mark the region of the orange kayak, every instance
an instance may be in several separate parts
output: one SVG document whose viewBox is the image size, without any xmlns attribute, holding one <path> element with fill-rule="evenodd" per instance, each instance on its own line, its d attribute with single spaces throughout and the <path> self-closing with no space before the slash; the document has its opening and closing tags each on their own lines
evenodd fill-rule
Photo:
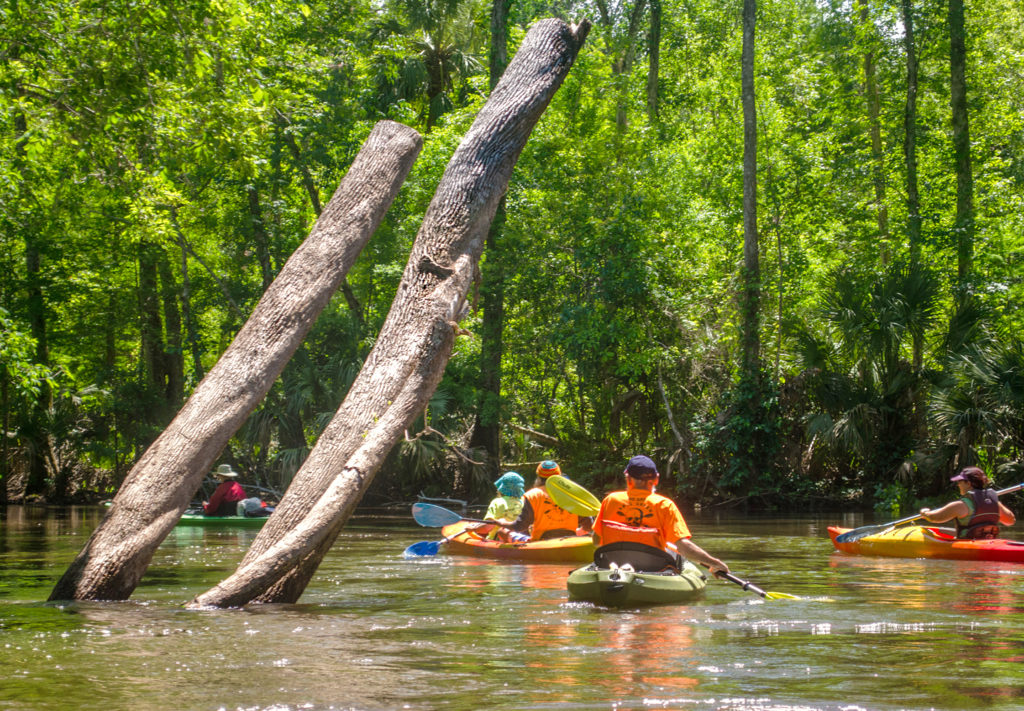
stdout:
<svg viewBox="0 0 1024 711">
<path fill-rule="evenodd" d="M 592 562 L 595 547 L 591 536 L 570 536 L 545 540 L 513 543 L 487 539 L 487 535 L 493 527 L 487 524 L 479 525 L 463 521 L 442 528 L 442 535 L 446 540 L 442 545 L 446 553 L 453 555 L 463 555 L 488 558 L 527 561 L 550 562 Z"/>
<path fill-rule="evenodd" d="M 994 561 L 1001 562 L 1024 563 L 1024 542 L 1005 539 L 971 540 L 956 539 L 953 535 L 941 529 L 924 526 L 907 526 L 887 530 L 852 541 L 838 542 L 835 538 L 851 529 L 832 526 L 827 529 L 836 549 L 846 553 L 874 556 Z"/>
</svg>

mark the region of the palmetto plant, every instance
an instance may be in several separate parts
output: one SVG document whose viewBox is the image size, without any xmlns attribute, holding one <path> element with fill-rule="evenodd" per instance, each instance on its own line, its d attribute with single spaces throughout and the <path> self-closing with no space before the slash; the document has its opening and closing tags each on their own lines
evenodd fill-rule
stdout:
<svg viewBox="0 0 1024 711">
<path fill-rule="evenodd" d="M 925 384 L 925 373 L 912 364 L 913 342 L 926 334 L 938 315 L 938 282 L 930 270 L 895 264 L 879 274 L 845 268 L 830 272 L 823 287 L 825 298 L 816 319 L 795 327 L 793 336 L 804 371 L 812 376 L 808 380 L 814 410 L 805 418 L 812 446 L 823 448 L 854 475 L 848 483 L 863 486 L 891 480 L 915 448 L 915 396 Z"/>
<path fill-rule="evenodd" d="M 932 397 L 932 424 L 948 444 L 955 446 L 960 462 L 971 462 L 981 459 L 991 461 L 997 457 L 1019 458 L 1024 447 L 1024 343 L 1017 339 L 984 339 L 978 345 L 968 348 L 950 360 L 947 381 Z"/>
<path fill-rule="evenodd" d="M 376 24 L 372 36 L 382 50 L 374 62 L 379 93 L 393 101 L 406 101 L 422 104 L 426 129 L 428 133 L 441 115 L 453 107 L 453 97 L 458 81 L 483 72 L 484 64 L 480 58 L 488 38 L 488 18 L 489 4 L 481 0 L 392 0 L 387 6 L 389 14 Z"/>
</svg>

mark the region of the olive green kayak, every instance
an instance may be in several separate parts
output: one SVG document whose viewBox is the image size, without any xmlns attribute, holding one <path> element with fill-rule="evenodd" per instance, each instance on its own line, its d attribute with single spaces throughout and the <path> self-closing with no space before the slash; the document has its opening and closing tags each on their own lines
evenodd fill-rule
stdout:
<svg viewBox="0 0 1024 711">
<path fill-rule="evenodd" d="M 593 564 L 575 570 L 569 575 L 567 585 L 570 600 L 590 601 L 613 607 L 620 607 L 637 605 L 674 604 L 687 602 L 700 598 L 705 590 L 707 578 L 696 566 L 687 561 L 680 571 L 640 572 L 627 565 L 621 567 L 614 564 L 608 568 L 600 568 Z"/>
<path fill-rule="evenodd" d="M 206 516 L 195 513 L 184 513 L 176 525 L 181 526 L 193 526 L 235 528 L 259 528 L 264 525 L 268 517 L 222 516 Z"/>
</svg>

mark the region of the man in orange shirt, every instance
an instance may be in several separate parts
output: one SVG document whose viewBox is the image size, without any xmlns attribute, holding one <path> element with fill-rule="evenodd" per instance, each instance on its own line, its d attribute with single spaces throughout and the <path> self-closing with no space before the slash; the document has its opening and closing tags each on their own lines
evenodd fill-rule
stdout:
<svg viewBox="0 0 1024 711">
<path fill-rule="evenodd" d="M 545 483 L 548 477 L 562 474 L 557 462 L 546 460 L 538 464 L 534 487 L 525 494 L 523 508 L 518 517 L 509 527 L 516 532 L 530 531 L 530 541 L 577 535 L 584 535 L 592 530 L 590 517 L 577 516 L 558 506 L 547 493 Z"/>
<path fill-rule="evenodd" d="M 690 531 L 677 506 L 672 500 L 654 492 L 660 477 L 655 464 L 649 457 L 638 455 L 630 459 L 625 469 L 626 491 L 611 492 L 603 501 L 594 524 L 595 543 L 600 546 L 620 541 L 641 543 L 680 555 L 707 566 L 713 575 L 730 572 L 727 565 L 692 542 Z"/>
</svg>

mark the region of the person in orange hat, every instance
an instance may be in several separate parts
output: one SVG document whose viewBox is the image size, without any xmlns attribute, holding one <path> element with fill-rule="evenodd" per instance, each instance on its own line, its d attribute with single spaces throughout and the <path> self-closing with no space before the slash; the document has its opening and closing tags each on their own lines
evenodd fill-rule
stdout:
<svg viewBox="0 0 1024 711">
<path fill-rule="evenodd" d="M 921 517 L 929 522 L 938 523 L 955 520 L 956 537 L 960 539 L 993 539 L 999 537 L 999 525 L 1011 525 L 1015 523 L 1015 515 L 1001 502 L 983 470 L 976 466 L 970 466 L 963 469 L 949 480 L 958 484 L 961 498 L 935 510 L 924 508 L 920 510 Z"/>
<path fill-rule="evenodd" d="M 677 554 L 707 566 L 713 575 L 730 572 L 728 565 L 703 549 L 691 540 L 691 533 L 677 506 L 671 499 L 654 492 L 659 479 L 659 473 L 653 459 L 640 454 L 630 459 L 623 473 L 626 481 L 626 490 L 612 492 L 604 498 L 593 526 L 595 542 L 599 547 L 619 542 L 638 543 L 663 550 L 672 555 Z"/>
<path fill-rule="evenodd" d="M 522 511 L 514 522 L 509 526 L 513 531 L 522 532 L 530 531 L 530 541 L 577 535 L 584 535 L 592 530 L 592 518 L 575 515 L 558 506 L 547 493 L 545 483 L 548 477 L 562 474 L 559 465 L 550 459 L 540 462 L 536 470 L 536 477 L 533 488 L 526 492 Z"/>
</svg>

